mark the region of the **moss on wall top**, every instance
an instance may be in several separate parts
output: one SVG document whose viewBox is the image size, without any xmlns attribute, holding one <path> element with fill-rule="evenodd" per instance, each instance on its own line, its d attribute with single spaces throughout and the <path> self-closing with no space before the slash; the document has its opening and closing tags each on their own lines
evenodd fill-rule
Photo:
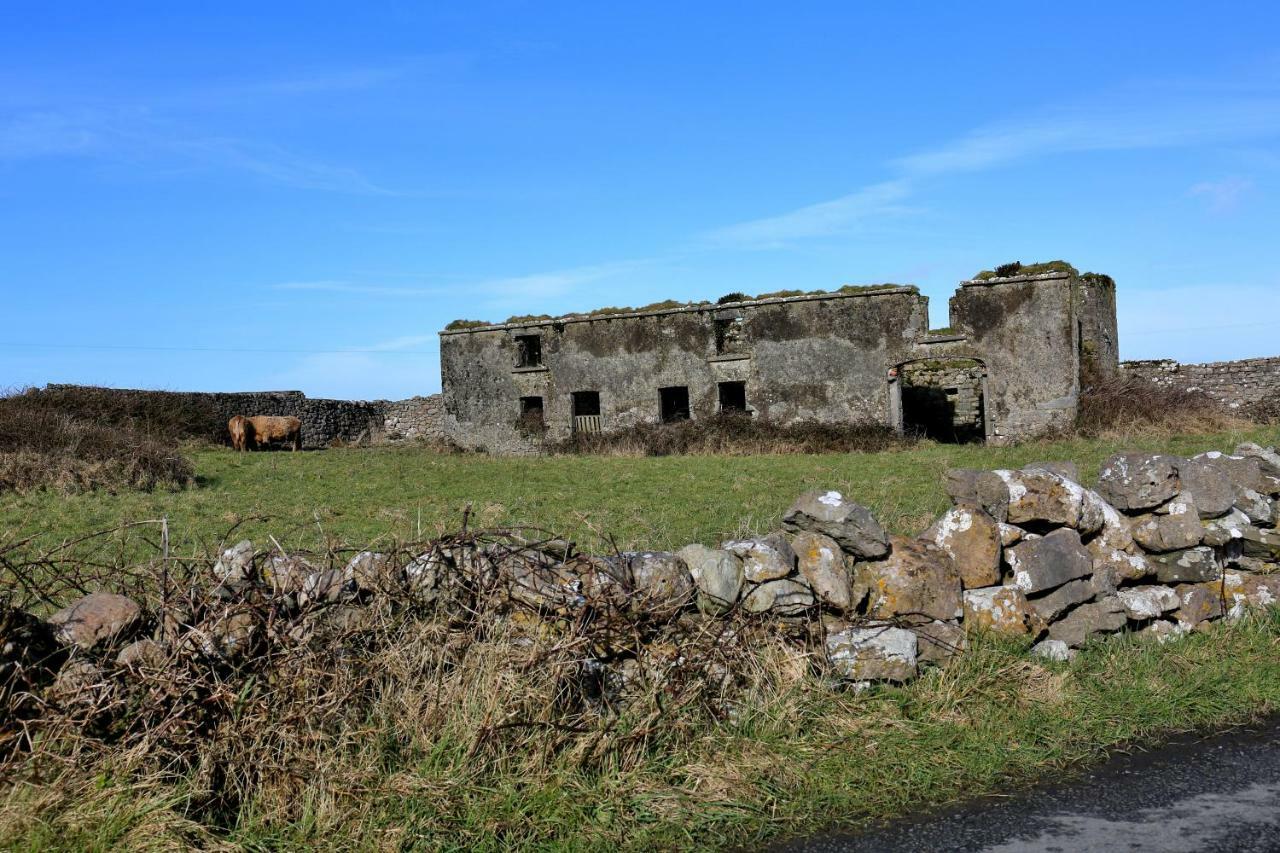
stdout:
<svg viewBox="0 0 1280 853">
<path fill-rule="evenodd" d="M 846 295 L 906 288 L 918 294 L 918 289 L 913 285 L 884 284 L 846 285 L 833 291 L 817 290 L 781 290 L 759 294 L 753 297 L 742 293 L 728 293 L 715 302 L 703 301 L 681 302 L 677 300 L 665 300 L 638 307 L 604 307 L 585 312 L 569 314 L 558 317 L 544 314 L 534 315 L 515 315 L 499 323 L 464 319 L 454 320 L 445 326 L 446 332 L 500 325 L 518 325 L 528 323 L 545 322 L 560 319 L 606 317 L 625 314 L 635 314 L 685 308 L 712 308 L 720 305 L 801 296 Z"/>
<path fill-rule="evenodd" d="M 981 270 L 972 280 L 984 280 L 1014 276 L 1031 276 L 1054 272 L 1065 272 L 1074 276 L 1080 275 L 1078 270 L 1068 262 L 1061 260 L 1046 261 L 1028 265 L 1024 265 L 1017 261 L 1001 265 L 992 270 Z"/>
</svg>

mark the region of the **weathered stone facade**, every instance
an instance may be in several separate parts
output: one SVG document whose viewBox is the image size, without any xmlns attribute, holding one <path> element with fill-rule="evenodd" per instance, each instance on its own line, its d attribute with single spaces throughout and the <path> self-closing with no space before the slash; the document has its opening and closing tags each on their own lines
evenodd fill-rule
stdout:
<svg viewBox="0 0 1280 853">
<path fill-rule="evenodd" d="M 1162 387 L 1204 392 L 1233 409 L 1238 409 L 1275 395 L 1280 395 L 1280 357 L 1250 359 L 1238 361 L 1197 364 L 1181 364 L 1174 360 L 1147 360 L 1122 362 L 1121 368 L 1125 375 L 1143 378 Z"/>
<path fill-rule="evenodd" d="M 1084 352 L 1099 369 L 1115 371 L 1118 348 L 1111 280 L 1053 272 L 965 281 L 950 302 L 951 329 L 935 334 L 928 329 L 928 300 L 913 287 L 893 286 L 624 313 L 572 316 L 441 331 L 442 397 L 452 433 L 461 445 L 535 451 L 542 439 L 561 440 L 579 429 L 613 431 L 637 424 L 741 410 L 775 422 L 880 423 L 900 429 L 913 422 L 912 407 L 920 395 L 903 388 L 922 373 L 919 362 L 963 364 L 964 379 L 938 389 L 954 388 L 948 418 L 994 443 L 1022 439 L 1068 423 L 1074 418 Z M 974 424 L 974 410 L 982 412 L 981 426 Z"/>
</svg>

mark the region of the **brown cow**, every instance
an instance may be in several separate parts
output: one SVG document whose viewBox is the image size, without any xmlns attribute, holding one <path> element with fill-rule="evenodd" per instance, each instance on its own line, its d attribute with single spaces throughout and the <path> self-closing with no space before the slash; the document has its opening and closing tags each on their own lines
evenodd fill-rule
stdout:
<svg viewBox="0 0 1280 853">
<path fill-rule="evenodd" d="M 232 446 L 236 451 L 245 451 L 250 437 L 249 431 L 250 427 L 248 418 L 242 415 L 234 415 L 228 422 L 228 430 L 230 435 Z"/>
<path fill-rule="evenodd" d="M 260 448 L 277 441 L 289 442 L 292 451 L 301 450 L 301 422 L 299 418 L 290 416 L 253 416 L 248 418 L 249 432 L 252 442 Z"/>
</svg>

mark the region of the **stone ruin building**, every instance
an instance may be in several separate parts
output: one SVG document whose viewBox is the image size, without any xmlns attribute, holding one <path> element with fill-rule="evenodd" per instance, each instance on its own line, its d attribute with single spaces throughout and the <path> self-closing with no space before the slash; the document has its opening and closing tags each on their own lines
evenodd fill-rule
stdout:
<svg viewBox="0 0 1280 853">
<path fill-rule="evenodd" d="M 1058 270 L 964 281 L 950 300 L 948 329 L 929 329 L 928 299 L 912 286 L 845 287 L 837 291 L 512 321 L 450 328 L 439 333 L 446 431 L 461 444 L 502 452 L 518 452 L 580 432 L 612 431 L 647 422 L 667 422 L 737 412 L 776 422 L 876 423 L 946 441 L 1012 442 L 1072 424 L 1084 372 L 1113 373 L 1119 369 L 1115 290 L 1109 277 Z"/>
</svg>

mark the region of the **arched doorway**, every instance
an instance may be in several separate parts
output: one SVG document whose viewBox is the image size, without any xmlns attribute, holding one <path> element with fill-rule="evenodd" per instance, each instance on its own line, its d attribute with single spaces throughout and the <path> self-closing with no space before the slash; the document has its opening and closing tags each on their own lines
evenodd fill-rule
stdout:
<svg viewBox="0 0 1280 853">
<path fill-rule="evenodd" d="M 953 357 L 922 359 L 902 364 L 896 370 L 900 430 L 909 435 L 917 435 L 945 443 L 968 443 L 983 442 L 987 434 L 985 404 L 986 368 L 977 359 Z"/>
</svg>

